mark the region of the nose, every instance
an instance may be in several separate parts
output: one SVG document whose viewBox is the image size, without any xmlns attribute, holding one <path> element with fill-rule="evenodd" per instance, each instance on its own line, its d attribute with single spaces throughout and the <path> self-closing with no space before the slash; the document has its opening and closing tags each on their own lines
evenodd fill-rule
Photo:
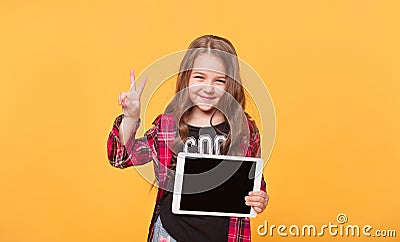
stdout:
<svg viewBox="0 0 400 242">
<path fill-rule="evenodd" d="M 203 86 L 202 88 L 204 92 L 209 93 L 213 93 L 214 91 L 214 86 L 210 83 L 208 83 L 204 85 Z"/>
</svg>

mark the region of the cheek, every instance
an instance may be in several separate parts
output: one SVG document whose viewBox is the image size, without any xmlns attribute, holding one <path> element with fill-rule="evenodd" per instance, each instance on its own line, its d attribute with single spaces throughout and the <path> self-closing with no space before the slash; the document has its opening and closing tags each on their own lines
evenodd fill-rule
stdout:
<svg viewBox="0 0 400 242">
<path fill-rule="evenodd" d="M 188 90 L 189 94 L 193 95 L 194 94 L 200 91 L 198 90 L 201 90 L 202 86 L 200 85 L 198 85 L 194 83 L 189 83 Z"/>
<path fill-rule="evenodd" d="M 218 87 L 217 87 L 214 89 L 217 96 L 221 97 L 226 91 L 226 86 L 220 86 Z"/>
<path fill-rule="evenodd" d="M 195 87 L 197 86 L 190 86 L 192 87 L 188 87 L 188 95 L 189 99 L 193 102 L 195 101 L 196 93 L 198 92 L 198 88 Z"/>
<path fill-rule="evenodd" d="M 190 87 L 196 86 L 198 84 L 198 80 L 195 80 L 197 79 L 190 77 L 192 78 L 189 78 L 187 86 Z"/>
</svg>

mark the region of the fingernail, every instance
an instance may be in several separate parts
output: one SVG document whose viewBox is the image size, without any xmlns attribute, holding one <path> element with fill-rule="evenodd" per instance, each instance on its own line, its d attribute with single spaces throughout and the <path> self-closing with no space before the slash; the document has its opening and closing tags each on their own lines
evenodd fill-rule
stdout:
<svg viewBox="0 0 400 242">
<path fill-rule="evenodd" d="M 245 196 L 245 200 L 249 199 L 248 198 L 248 196 Z"/>
</svg>

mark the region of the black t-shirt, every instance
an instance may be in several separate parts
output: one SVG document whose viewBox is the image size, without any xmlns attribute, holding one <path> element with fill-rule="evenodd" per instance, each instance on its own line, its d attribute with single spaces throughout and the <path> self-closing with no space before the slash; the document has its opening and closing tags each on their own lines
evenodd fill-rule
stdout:
<svg viewBox="0 0 400 242">
<path fill-rule="evenodd" d="M 188 241 L 195 242 L 214 241 L 216 242 L 227 241 L 229 224 L 229 217 L 197 215 L 185 215 L 172 213 L 172 192 L 165 191 L 165 196 L 161 199 L 160 212 L 161 219 L 163 226 L 171 236 L 179 242 Z M 196 141 L 197 146 L 188 146 L 188 153 L 198 153 L 198 145 L 199 137 L 204 136 L 210 136 L 213 141 L 216 135 L 226 135 L 229 131 L 229 125 L 225 122 L 215 126 L 215 130 L 211 127 L 201 127 L 203 128 L 188 125 L 189 131 L 188 137 L 193 137 Z M 204 153 L 208 153 L 207 147 L 204 145 Z M 176 162 L 175 158 L 170 162 Z"/>
</svg>

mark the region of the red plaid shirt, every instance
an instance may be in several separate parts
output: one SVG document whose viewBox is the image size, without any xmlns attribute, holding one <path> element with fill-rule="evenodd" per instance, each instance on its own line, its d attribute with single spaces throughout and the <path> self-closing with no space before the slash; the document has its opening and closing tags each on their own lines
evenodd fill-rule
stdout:
<svg viewBox="0 0 400 242">
<path fill-rule="evenodd" d="M 136 132 L 140 123 L 140 119 L 136 124 L 125 146 L 119 141 L 119 127 L 124 116 L 121 114 L 115 120 L 111 131 L 108 138 L 107 145 L 108 158 L 111 165 L 123 169 L 131 166 L 144 164 L 153 161 L 155 174 L 159 187 L 164 187 L 166 180 L 168 168 L 172 157 L 172 153 L 168 147 L 168 144 L 171 144 L 175 138 L 176 130 L 175 121 L 173 115 L 169 114 L 161 114 L 154 120 L 152 128 L 147 131 L 143 137 L 139 138 L 135 138 Z M 230 217 L 228 236 L 228 242 L 240 241 L 243 242 L 251 241 L 250 219 L 246 218 Z M 250 140 L 248 148 L 246 152 L 246 156 L 253 157 L 260 157 L 260 137 L 258 129 L 254 121 L 247 115 L 250 134 Z M 158 189 L 157 197 L 152 219 L 149 229 L 148 242 L 153 238 L 154 226 L 156 219 L 159 214 L 160 204 L 160 200 L 166 190 Z M 265 191 L 267 188 L 263 177 L 262 180 L 261 190 Z"/>
</svg>

